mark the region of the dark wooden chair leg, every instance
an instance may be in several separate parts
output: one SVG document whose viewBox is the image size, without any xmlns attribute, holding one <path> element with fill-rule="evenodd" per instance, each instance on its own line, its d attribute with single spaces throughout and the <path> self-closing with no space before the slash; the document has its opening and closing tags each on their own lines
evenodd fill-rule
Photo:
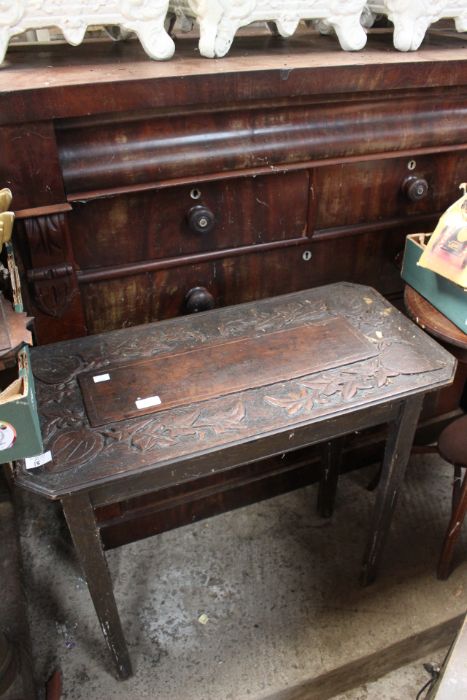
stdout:
<svg viewBox="0 0 467 700">
<path fill-rule="evenodd" d="M 399 490 L 402 484 L 410 454 L 416 428 L 423 400 L 423 396 L 415 396 L 405 401 L 400 410 L 398 416 L 389 426 L 388 434 L 380 479 L 376 494 L 376 498 L 368 540 L 362 567 L 361 580 L 362 585 L 367 585 L 373 582 L 376 577 L 379 563 L 388 533 Z"/>
<path fill-rule="evenodd" d="M 452 506 L 451 510 L 453 511 L 455 509 L 461 495 L 463 482 L 462 475 L 462 467 L 455 465 L 454 468 L 454 475 L 452 497 Z"/>
<path fill-rule="evenodd" d="M 321 445 L 321 476 L 318 490 L 317 507 L 319 515 L 324 518 L 328 518 L 332 516 L 334 510 L 338 481 L 340 467 L 342 459 L 343 438 L 338 438 L 334 440 L 326 442 Z"/>
<path fill-rule="evenodd" d="M 467 470 L 466 470 L 459 493 L 452 511 L 451 518 L 446 532 L 440 557 L 437 569 L 437 575 L 439 579 L 443 580 L 447 579 L 450 573 L 451 563 L 455 547 L 461 531 L 462 524 L 465 518 L 467 511 Z"/>
<path fill-rule="evenodd" d="M 73 541 L 103 633 L 106 643 L 115 662 L 118 675 L 121 679 L 125 679 L 132 675 L 131 662 L 124 637 L 114 596 L 112 583 L 98 528 L 96 524 L 94 511 L 88 493 L 79 493 L 62 499 L 63 508 Z"/>
</svg>

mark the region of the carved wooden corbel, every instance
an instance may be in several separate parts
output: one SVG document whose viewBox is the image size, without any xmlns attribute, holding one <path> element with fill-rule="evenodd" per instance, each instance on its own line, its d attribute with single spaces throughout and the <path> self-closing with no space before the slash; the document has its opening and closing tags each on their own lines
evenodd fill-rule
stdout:
<svg viewBox="0 0 467 700">
<path fill-rule="evenodd" d="M 68 241 L 66 217 L 64 213 L 59 213 L 23 219 L 23 224 L 33 267 L 27 271 L 27 278 L 30 284 L 33 302 L 43 313 L 54 318 L 60 318 L 67 310 L 74 295 L 78 293 L 76 276 L 73 265 L 69 261 Z"/>
</svg>

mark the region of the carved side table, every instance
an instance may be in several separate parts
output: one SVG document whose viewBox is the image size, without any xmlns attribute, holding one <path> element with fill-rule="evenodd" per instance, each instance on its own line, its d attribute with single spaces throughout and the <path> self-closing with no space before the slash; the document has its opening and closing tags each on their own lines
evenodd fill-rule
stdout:
<svg viewBox="0 0 467 700">
<path fill-rule="evenodd" d="M 455 359 L 371 288 L 342 283 L 142 326 L 36 348 L 31 355 L 45 445 L 53 459 L 33 471 L 20 462 L 14 466 L 16 485 L 61 502 L 104 635 L 121 679 L 132 673 L 94 508 L 199 479 L 208 474 L 331 439 L 353 431 L 389 422 L 388 440 L 363 563 L 362 583 L 370 583 L 375 577 L 404 473 L 424 394 L 452 382 Z"/>
</svg>

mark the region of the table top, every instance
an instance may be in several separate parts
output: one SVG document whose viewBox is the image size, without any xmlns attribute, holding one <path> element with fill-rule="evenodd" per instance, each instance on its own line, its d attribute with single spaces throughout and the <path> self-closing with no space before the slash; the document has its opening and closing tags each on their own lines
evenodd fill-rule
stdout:
<svg viewBox="0 0 467 700">
<path fill-rule="evenodd" d="M 414 289 L 407 284 L 404 291 L 404 300 L 407 311 L 410 316 L 419 326 L 438 339 L 463 351 L 467 359 L 467 335 Z"/>
<path fill-rule="evenodd" d="M 17 484 L 54 499 L 79 490 L 88 490 L 144 472 L 156 472 L 159 489 L 233 466 L 232 458 L 221 458 L 238 445 L 248 449 L 264 438 L 272 455 L 295 448 L 294 435 L 303 426 L 312 426 L 376 406 L 395 404 L 401 399 L 449 384 L 453 379 L 456 360 L 371 288 L 345 282 L 305 291 L 41 347 L 33 349 L 31 357 L 45 450 L 51 450 L 52 461 L 35 470 L 26 470 L 22 460 L 15 465 Z M 102 409 L 92 428 L 83 398 L 83 382 Z M 103 385 L 111 386 L 113 377 L 122 386 L 133 417 L 118 420 L 127 410 L 118 397 L 120 389 L 101 395 Z M 190 373 L 193 366 L 193 381 L 208 389 L 199 401 L 189 391 Z M 164 360 L 179 356 L 181 370 L 169 364 L 173 387 L 164 374 Z M 144 401 L 159 392 L 160 403 Z M 255 371 L 244 369 L 250 358 Z M 179 384 L 187 385 L 187 401 Z M 142 401 L 141 412 L 135 411 L 136 401 Z M 206 358 L 205 367 L 198 361 L 204 352 Z M 145 363 L 144 373 L 138 370 L 140 362 Z"/>
</svg>

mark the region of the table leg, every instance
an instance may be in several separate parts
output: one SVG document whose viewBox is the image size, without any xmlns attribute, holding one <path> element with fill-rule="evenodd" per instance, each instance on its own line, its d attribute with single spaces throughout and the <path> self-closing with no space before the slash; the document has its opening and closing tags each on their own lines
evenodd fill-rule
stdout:
<svg viewBox="0 0 467 700">
<path fill-rule="evenodd" d="M 79 493 L 62 499 L 64 512 L 74 544 L 107 645 L 116 664 L 118 674 L 121 679 L 125 679 L 132 675 L 131 662 L 124 637 L 114 596 L 112 583 L 98 528 L 96 522 L 93 506 L 87 493 Z"/>
<path fill-rule="evenodd" d="M 406 400 L 402 405 L 396 419 L 389 424 L 387 439 L 380 479 L 377 490 L 370 531 L 362 567 L 361 580 L 362 585 L 368 585 L 375 580 L 379 563 L 388 533 L 399 490 L 402 483 L 409 458 L 416 428 L 423 401 L 423 395 L 417 395 Z"/>
<path fill-rule="evenodd" d="M 338 483 L 339 472 L 341 461 L 344 438 L 338 438 L 321 444 L 321 476 L 318 489 L 317 509 L 320 516 L 324 518 L 330 518 L 333 514 Z"/>
</svg>

